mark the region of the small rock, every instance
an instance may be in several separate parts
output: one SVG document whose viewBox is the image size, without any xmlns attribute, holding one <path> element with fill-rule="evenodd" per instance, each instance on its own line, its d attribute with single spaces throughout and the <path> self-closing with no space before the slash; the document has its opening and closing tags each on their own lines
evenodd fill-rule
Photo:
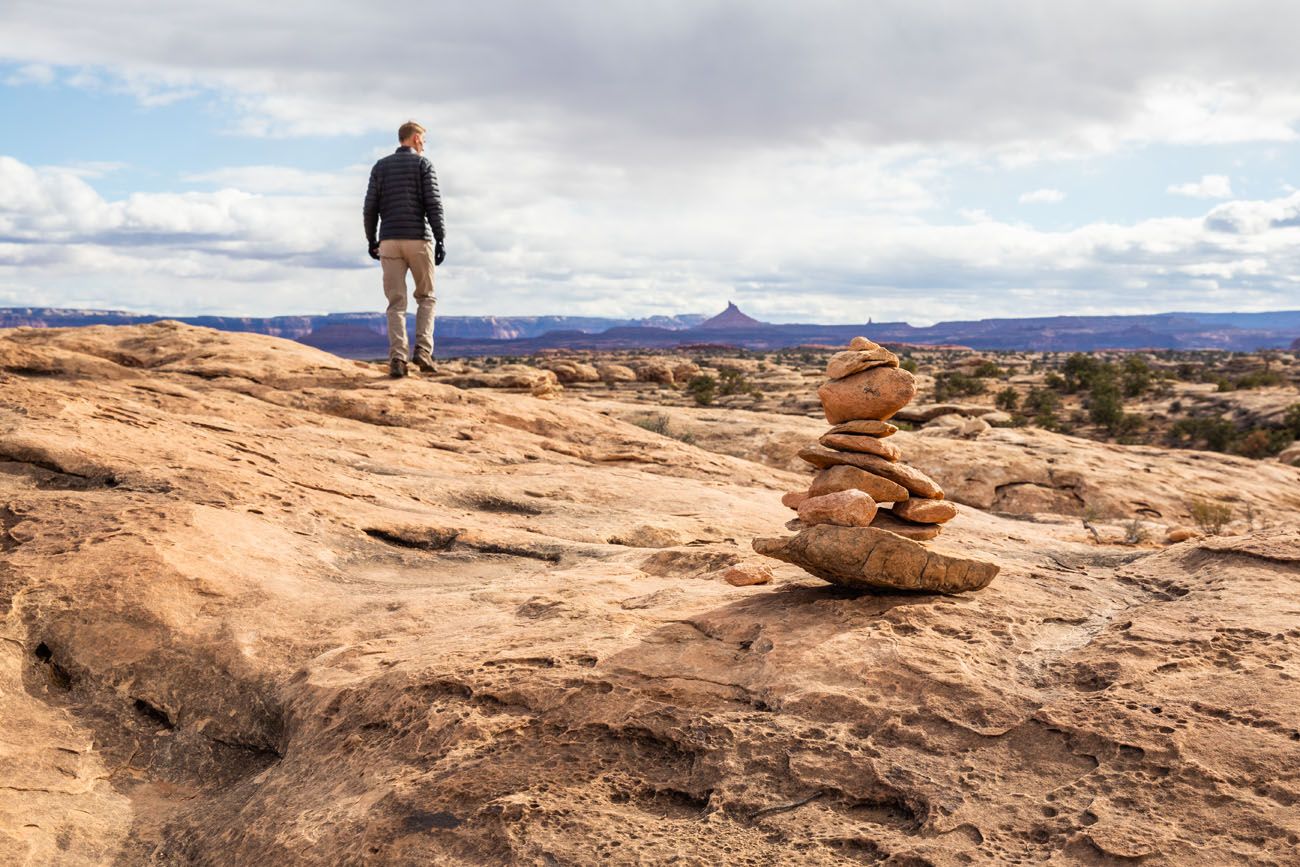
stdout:
<svg viewBox="0 0 1300 867">
<path fill-rule="evenodd" d="M 878 529 L 885 530 L 915 541 L 928 541 L 937 537 L 943 529 L 939 524 L 923 523 L 915 523 L 898 519 L 889 509 L 881 509 L 869 526 Z"/>
<path fill-rule="evenodd" d="M 819 578 L 840 585 L 874 591 L 906 590 L 951 593 L 980 589 L 988 585 L 999 571 L 999 565 L 965 557 L 959 553 L 926 546 L 882 529 L 819 525 L 804 530 L 791 537 L 754 539 L 753 547 L 758 553 L 797 565 Z"/>
<path fill-rule="evenodd" d="M 815 476 L 808 492 L 808 496 L 819 496 L 845 490 L 856 489 L 867 493 L 876 503 L 904 501 L 910 496 L 905 488 L 894 482 L 856 467 L 845 465 L 836 465 L 824 469 Z"/>
<path fill-rule="evenodd" d="M 798 509 L 799 519 L 806 525 L 831 524 L 839 526 L 869 526 L 877 512 L 877 504 L 867 493 L 855 489 L 852 489 L 810 498 L 803 502 Z"/>
<path fill-rule="evenodd" d="M 741 563 L 728 568 L 722 575 L 723 580 L 733 586 L 745 586 L 760 585 L 770 583 L 773 577 L 772 569 L 764 564 L 750 563 Z"/>
<path fill-rule="evenodd" d="M 1013 417 L 1009 413 L 999 410 L 998 411 L 988 412 L 983 414 L 979 417 L 992 426 L 1007 426 L 1013 424 Z"/>
<path fill-rule="evenodd" d="M 802 502 L 808 499 L 810 495 L 806 492 L 788 492 L 782 496 L 781 502 L 786 507 L 797 510 Z"/>
<path fill-rule="evenodd" d="M 862 336 L 855 336 L 850 342 L 848 346 L 850 350 L 870 351 L 881 348 L 878 344 Z"/>
<path fill-rule="evenodd" d="M 1196 530 L 1192 528 L 1184 526 L 1177 526 L 1169 529 L 1166 535 L 1166 542 L 1171 544 L 1178 543 L 1199 537 L 1201 534 Z"/>
<path fill-rule="evenodd" d="M 899 431 L 898 427 L 887 422 L 871 419 L 859 419 L 850 421 L 835 425 L 826 432 L 830 434 L 853 434 L 877 437 L 888 437 Z"/>
<path fill-rule="evenodd" d="M 876 455 L 890 461 L 897 461 L 901 457 L 897 446 L 876 437 L 851 434 L 838 434 L 826 433 L 819 440 L 819 444 L 835 450 L 856 452 Z"/>
<path fill-rule="evenodd" d="M 935 481 L 919 470 L 901 462 L 892 462 L 873 455 L 835 451 L 819 445 L 811 445 L 799 450 L 799 457 L 810 464 L 822 468 L 838 465 L 849 465 L 883 477 L 900 485 L 912 494 L 926 498 L 943 499 L 943 490 Z"/>
<path fill-rule="evenodd" d="M 940 524 L 952 520 L 958 512 L 951 502 L 944 500 L 927 499 L 917 498 L 893 504 L 892 511 L 895 516 L 910 521 L 921 523 Z"/>
<path fill-rule="evenodd" d="M 1277 460 L 1284 464 L 1295 466 L 1300 466 L 1300 441 L 1296 441 L 1292 445 L 1287 447 L 1277 456 Z"/>
<path fill-rule="evenodd" d="M 908 404 L 917 392 L 915 379 L 910 372 L 895 367 L 875 367 L 840 379 L 826 382 L 818 390 L 827 421 L 833 425 L 857 419 L 885 420 Z"/>
</svg>

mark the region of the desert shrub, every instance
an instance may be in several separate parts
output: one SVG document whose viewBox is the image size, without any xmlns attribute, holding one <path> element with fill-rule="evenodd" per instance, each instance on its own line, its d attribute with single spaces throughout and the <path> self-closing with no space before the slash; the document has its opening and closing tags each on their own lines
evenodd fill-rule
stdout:
<svg viewBox="0 0 1300 867">
<path fill-rule="evenodd" d="M 916 374 L 918 370 L 918 364 L 915 358 L 907 356 L 900 360 L 899 367 L 911 373 Z"/>
<path fill-rule="evenodd" d="M 1203 447 L 1213 451 L 1227 452 L 1239 437 L 1239 431 L 1230 420 L 1217 416 L 1196 416 L 1177 420 L 1170 428 L 1168 438 L 1171 445 L 1190 448 Z"/>
<path fill-rule="evenodd" d="M 1081 353 L 1075 353 L 1068 357 L 1062 367 L 1065 390 L 1071 393 L 1084 389 L 1090 389 L 1096 379 L 1111 370 L 1111 366 L 1097 358 Z"/>
<path fill-rule="evenodd" d="M 1058 391 L 1064 390 L 1066 386 L 1066 381 L 1059 373 L 1053 372 L 1049 372 L 1044 379 L 1044 383 L 1045 387 Z"/>
<path fill-rule="evenodd" d="M 1272 370 L 1262 370 L 1251 372 L 1236 378 L 1231 381 L 1232 388 L 1227 390 L 1246 390 L 1287 384 L 1288 380 L 1281 372 Z M 1221 387 L 1220 391 L 1226 390 Z"/>
<path fill-rule="evenodd" d="M 992 377 L 994 378 L 1002 376 L 1004 372 L 996 363 L 990 360 L 987 360 L 980 363 L 973 371 L 973 375 L 977 377 Z"/>
<path fill-rule="evenodd" d="M 1129 356 L 1125 360 L 1121 370 L 1122 388 L 1124 397 L 1137 397 L 1144 393 L 1150 388 L 1153 377 L 1152 371 L 1145 359 L 1137 356 Z"/>
<path fill-rule="evenodd" d="M 1007 412 L 1015 412 L 1019 403 L 1019 395 L 1015 388 L 1008 386 L 997 393 L 994 399 L 995 405 L 998 408 Z"/>
<path fill-rule="evenodd" d="M 1056 413 L 1060 405 L 1060 398 L 1054 390 L 1031 388 L 1025 396 L 1023 403 L 1023 412 L 1032 419 L 1034 425 L 1049 430 L 1059 430 L 1061 425 Z"/>
<path fill-rule="evenodd" d="M 669 434 L 669 424 L 670 420 L 667 415 L 661 414 L 644 418 L 632 419 L 632 423 L 648 431 L 665 436 Z"/>
<path fill-rule="evenodd" d="M 1283 413 L 1282 420 L 1283 428 L 1289 431 L 1294 438 L 1300 439 L 1300 402 L 1292 405 Z"/>
<path fill-rule="evenodd" d="M 694 377 L 687 382 L 686 389 L 687 393 L 691 395 L 697 404 L 703 406 L 712 405 L 717 396 L 718 384 L 715 378 L 705 374 Z"/>
<path fill-rule="evenodd" d="M 1125 526 L 1125 533 L 1124 542 L 1128 545 L 1138 545 L 1147 540 L 1149 534 L 1147 529 L 1138 518 L 1134 517 Z"/>
<path fill-rule="evenodd" d="M 1205 533 L 1209 535 L 1217 535 L 1231 519 L 1231 508 L 1226 504 L 1199 498 L 1195 498 L 1190 504 L 1189 509 L 1193 522 Z"/>
<path fill-rule="evenodd" d="M 1264 428 L 1256 427 L 1244 433 L 1233 447 L 1233 451 L 1243 456 L 1251 458 L 1264 458 L 1277 454 L 1289 445 L 1293 438 L 1292 432 L 1284 428 Z"/>
<path fill-rule="evenodd" d="M 721 395 L 726 396 L 744 393 L 749 390 L 750 386 L 743 371 L 730 367 L 722 367 L 719 371 L 719 391 Z"/>
<path fill-rule="evenodd" d="M 1172 413 L 1177 413 L 1182 411 L 1183 405 L 1181 400 L 1173 400 L 1169 406 L 1169 411 Z"/>
<path fill-rule="evenodd" d="M 957 372 L 945 372 L 937 375 L 935 381 L 935 400 L 940 403 L 956 397 L 964 397 L 977 395 L 985 392 L 985 385 L 984 380 Z"/>
<path fill-rule="evenodd" d="M 1121 389 L 1112 367 L 1107 364 L 1096 368 L 1089 374 L 1088 417 L 1091 422 L 1106 428 L 1111 434 L 1117 434 L 1126 429 L 1132 429 L 1134 422 L 1127 421 L 1123 408 Z"/>
</svg>

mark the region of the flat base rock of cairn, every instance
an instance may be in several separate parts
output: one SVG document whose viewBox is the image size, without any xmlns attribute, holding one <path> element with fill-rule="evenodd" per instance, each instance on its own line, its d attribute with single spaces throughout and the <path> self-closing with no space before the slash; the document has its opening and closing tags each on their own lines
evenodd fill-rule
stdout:
<svg viewBox="0 0 1300 867">
<path fill-rule="evenodd" d="M 828 362 L 828 380 L 817 391 L 831 429 L 799 452 L 799 456 L 818 470 L 807 492 L 788 492 L 781 501 L 799 513 L 786 527 L 798 533 L 792 537 L 755 539 L 752 547 L 760 554 L 795 564 L 819 578 L 845 586 L 876 591 L 900 590 L 953 593 L 984 588 L 997 573 L 998 565 L 920 544 L 939 536 L 943 524 L 957 516 L 957 509 L 944 499 L 943 489 L 923 472 L 902 462 L 899 448 L 885 440 L 899 429 L 886 421 L 912 401 L 916 391 L 914 376 L 899 367 L 896 355 L 860 336 Z"/>
</svg>

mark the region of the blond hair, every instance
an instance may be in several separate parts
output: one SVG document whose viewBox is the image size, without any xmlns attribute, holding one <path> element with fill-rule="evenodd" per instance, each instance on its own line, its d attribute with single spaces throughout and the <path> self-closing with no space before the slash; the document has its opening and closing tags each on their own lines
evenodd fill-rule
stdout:
<svg viewBox="0 0 1300 867">
<path fill-rule="evenodd" d="M 403 124 L 399 127 L 398 134 L 399 143 L 404 142 L 416 134 L 422 134 L 426 131 L 424 127 L 415 121 L 411 120 Z"/>
</svg>

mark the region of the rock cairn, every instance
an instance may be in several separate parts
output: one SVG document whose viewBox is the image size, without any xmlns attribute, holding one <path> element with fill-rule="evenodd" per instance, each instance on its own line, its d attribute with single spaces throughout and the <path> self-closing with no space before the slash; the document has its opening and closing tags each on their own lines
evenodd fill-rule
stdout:
<svg viewBox="0 0 1300 867">
<path fill-rule="evenodd" d="M 817 390 L 830 428 L 815 444 L 800 449 L 799 456 L 818 470 L 807 491 L 786 493 L 781 502 L 799 513 L 786 527 L 797 532 L 794 537 L 756 539 L 753 544 L 757 553 L 799 565 L 812 574 L 831 582 L 865 589 L 955 592 L 984 588 L 998 572 L 998 565 L 920 544 L 936 538 L 957 513 L 939 485 L 925 473 L 901 461 L 901 451 L 889 439 L 899 428 L 886 421 L 910 402 L 917 392 L 913 375 L 900 367 L 895 354 L 863 337 L 855 337 L 847 350 L 832 355 L 827 368 L 828 380 Z"/>
</svg>

